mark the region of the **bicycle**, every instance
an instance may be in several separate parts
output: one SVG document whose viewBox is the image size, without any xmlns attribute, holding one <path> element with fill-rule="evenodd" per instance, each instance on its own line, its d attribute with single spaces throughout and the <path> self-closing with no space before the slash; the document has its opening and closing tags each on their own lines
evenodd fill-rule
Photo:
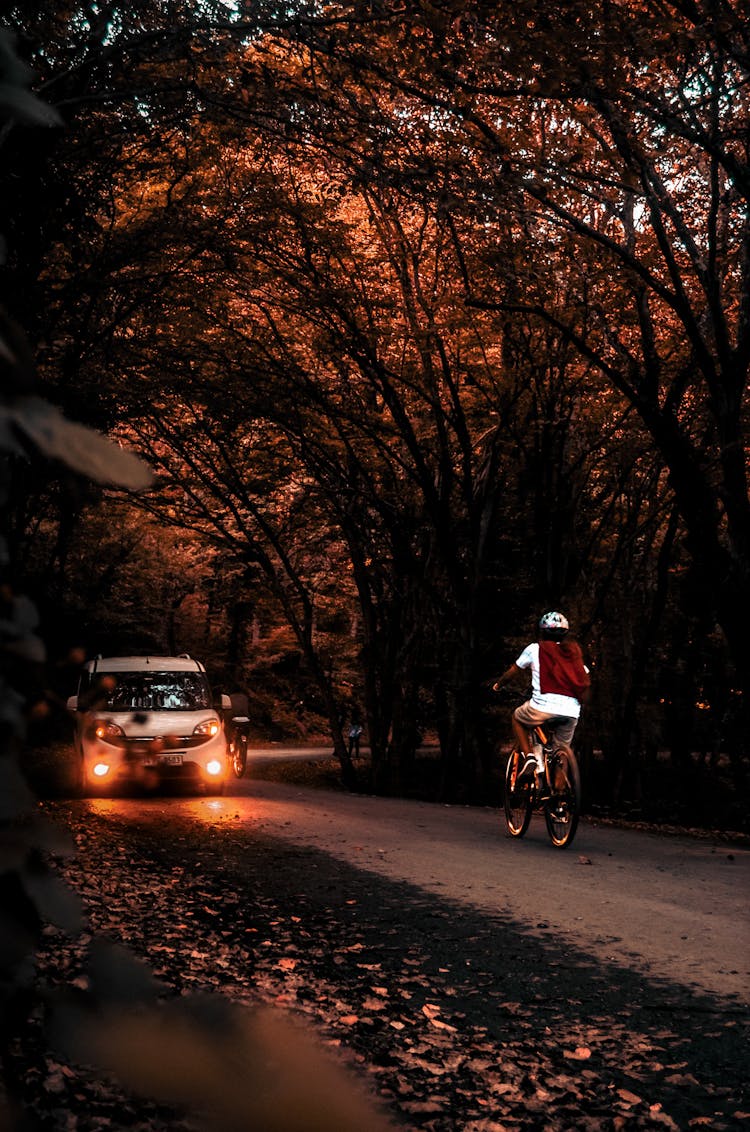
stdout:
<svg viewBox="0 0 750 1132">
<path fill-rule="evenodd" d="M 555 718 L 547 722 L 547 732 L 539 724 L 531 730 L 534 737 L 533 755 L 526 760 L 516 749 L 511 752 L 505 773 L 504 808 L 507 828 L 511 836 L 520 838 L 524 836 L 529 826 L 533 810 L 539 808 L 543 812 L 548 833 L 553 845 L 563 849 L 572 843 L 576 833 L 580 816 L 581 798 L 580 772 L 575 754 L 568 744 L 556 740 L 554 730 Z"/>
</svg>

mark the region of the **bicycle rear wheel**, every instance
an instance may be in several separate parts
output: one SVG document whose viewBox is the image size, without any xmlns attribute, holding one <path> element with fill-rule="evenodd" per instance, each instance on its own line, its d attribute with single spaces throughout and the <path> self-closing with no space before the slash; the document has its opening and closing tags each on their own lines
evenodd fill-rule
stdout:
<svg viewBox="0 0 750 1132">
<path fill-rule="evenodd" d="M 508 760 L 505 776 L 504 805 L 506 823 L 509 833 L 514 837 L 522 837 L 527 830 L 530 822 L 533 807 L 532 792 L 532 783 L 530 778 L 519 776 L 521 757 L 517 751 L 513 751 Z"/>
<path fill-rule="evenodd" d="M 581 804 L 581 793 L 580 774 L 575 754 L 569 747 L 561 746 L 555 749 L 548 761 L 548 771 L 551 788 L 551 795 L 544 803 L 544 815 L 549 836 L 554 847 L 565 848 L 573 841 L 578 827 Z"/>
</svg>

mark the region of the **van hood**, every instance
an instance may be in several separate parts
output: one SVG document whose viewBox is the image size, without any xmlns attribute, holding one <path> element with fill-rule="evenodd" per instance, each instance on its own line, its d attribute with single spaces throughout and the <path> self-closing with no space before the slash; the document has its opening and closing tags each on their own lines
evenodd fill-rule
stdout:
<svg viewBox="0 0 750 1132">
<path fill-rule="evenodd" d="M 156 711 L 96 712 L 97 718 L 109 720 L 118 725 L 127 737 L 148 737 L 157 735 L 191 736 L 197 725 L 207 719 L 219 719 L 216 710 L 208 709 L 185 711 L 178 710 L 168 711 Z"/>
</svg>

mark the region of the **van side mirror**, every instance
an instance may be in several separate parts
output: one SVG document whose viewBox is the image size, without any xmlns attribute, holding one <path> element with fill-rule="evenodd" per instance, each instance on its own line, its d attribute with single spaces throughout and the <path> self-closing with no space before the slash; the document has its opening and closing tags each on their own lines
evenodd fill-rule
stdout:
<svg viewBox="0 0 750 1132">
<path fill-rule="evenodd" d="M 73 695 L 68 697 L 66 705 L 69 711 L 77 711 L 78 707 L 78 695 Z"/>
<path fill-rule="evenodd" d="M 227 694 L 221 694 L 220 699 L 220 704 L 218 705 L 222 711 L 228 711 L 232 709 L 232 704 L 231 697 Z"/>
</svg>

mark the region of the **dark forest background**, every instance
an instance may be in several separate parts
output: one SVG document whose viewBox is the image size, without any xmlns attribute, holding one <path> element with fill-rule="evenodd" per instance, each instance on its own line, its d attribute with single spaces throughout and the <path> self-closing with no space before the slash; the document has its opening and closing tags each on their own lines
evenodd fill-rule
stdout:
<svg viewBox="0 0 750 1132">
<path fill-rule="evenodd" d="M 59 115 L 58 125 L 4 126 L 0 151 L 0 306 L 28 340 L 45 397 L 67 415 L 140 452 L 156 473 L 152 489 L 130 493 L 14 458 L 6 514 L 9 573 L 38 604 L 53 700 L 75 690 L 70 656 L 142 651 L 189 652 L 205 660 L 217 688 L 249 692 L 256 735 L 279 739 L 329 736 L 350 781 L 340 715 L 360 704 L 372 754 L 367 787 L 386 794 L 411 788 L 421 738 L 437 743 L 435 794 L 445 800 L 483 800 L 509 736 L 508 707 L 487 696 L 486 682 L 516 658 L 546 607 L 567 612 L 593 672 L 593 697 L 578 731 L 588 805 L 746 824 L 750 528 L 745 437 L 750 349 L 749 126 L 750 28 L 740 6 L 721 0 L 539 3 L 289 4 L 167 0 L 8 4 L 2 16 L 39 97 Z M 35 726 L 41 742 L 65 726 L 63 709 Z"/>
</svg>

